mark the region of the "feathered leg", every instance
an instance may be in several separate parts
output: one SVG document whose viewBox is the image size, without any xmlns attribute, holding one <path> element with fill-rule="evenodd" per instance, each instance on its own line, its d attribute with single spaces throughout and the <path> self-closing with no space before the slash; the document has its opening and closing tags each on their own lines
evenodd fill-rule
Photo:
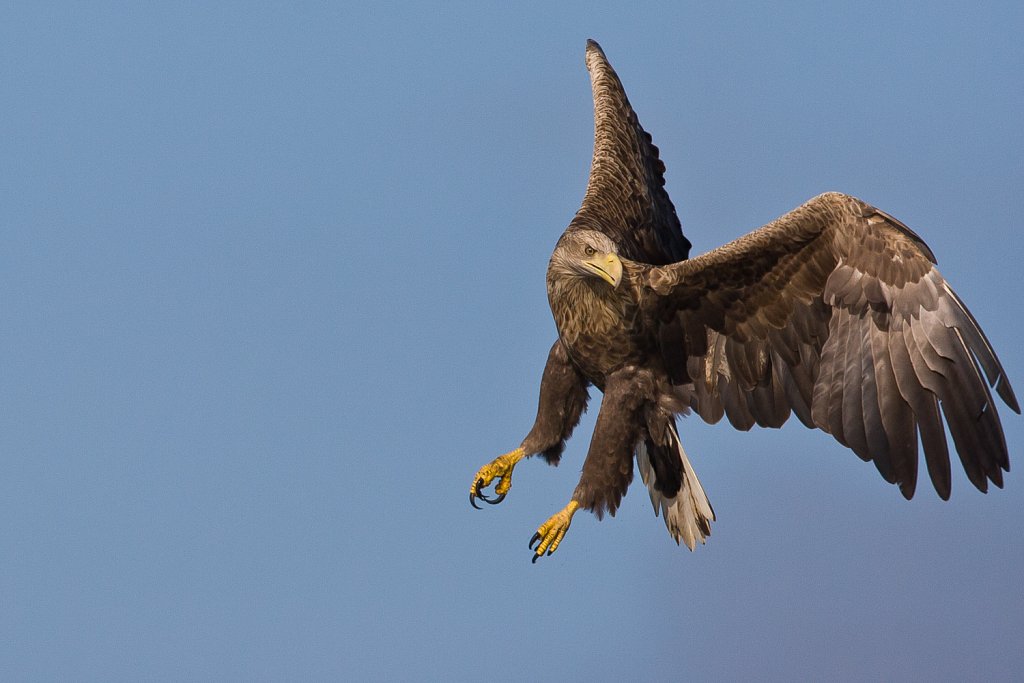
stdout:
<svg viewBox="0 0 1024 683">
<path fill-rule="evenodd" d="M 633 451 L 641 430 L 639 415 L 652 386 L 647 373 L 628 366 L 608 376 L 600 411 L 579 482 L 567 506 L 540 526 L 530 543 L 534 562 L 545 554 L 550 555 L 556 550 L 569 527 L 572 517 L 579 508 L 589 509 L 600 518 L 606 511 L 613 516 L 633 476 Z M 539 541 L 537 548 L 532 547 Z"/>
<path fill-rule="evenodd" d="M 585 409 L 588 401 L 587 382 L 573 365 L 560 341 L 556 341 L 552 347 L 542 376 L 538 409 L 535 422 L 530 432 L 518 448 L 497 458 L 479 469 L 471 484 L 470 503 L 476 508 L 476 498 L 491 504 L 500 503 L 511 488 L 511 478 L 514 467 L 521 459 L 540 453 L 551 464 L 557 464 L 565 444 Z M 496 480 L 495 498 L 488 498 L 481 492 Z"/>
</svg>

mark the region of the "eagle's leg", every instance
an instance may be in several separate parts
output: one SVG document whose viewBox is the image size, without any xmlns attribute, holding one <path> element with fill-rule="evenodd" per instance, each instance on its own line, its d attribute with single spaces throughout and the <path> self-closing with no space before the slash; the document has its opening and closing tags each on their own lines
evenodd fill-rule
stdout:
<svg viewBox="0 0 1024 683">
<path fill-rule="evenodd" d="M 539 542 L 532 560 L 534 564 L 543 554 L 551 555 L 558 547 L 569 527 L 573 516 L 579 507 L 579 503 L 575 500 L 570 500 L 567 506 L 544 522 L 531 539 L 529 546 L 534 551 L 534 544 Z"/>
<path fill-rule="evenodd" d="M 652 387 L 649 373 L 628 365 L 607 376 L 601 408 L 579 482 L 568 505 L 541 525 L 531 540 L 530 549 L 539 541 L 531 561 L 535 562 L 545 554 L 550 555 L 557 549 L 570 525 L 573 516 L 580 506 L 592 511 L 600 518 L 605 512 L 614 513 L 632 478 L 634 450 L 640 434 L 638 415 L 646 396 L 651 395 Z"/>
<path fill-rule="evenodd" d="M 541 381 L 540 394 L 536 420 L 531 430 L 518 448 L 497 458 L 479 469 L 471 485 L 470 502 L 475 508 L 477 498 L 491 504 L 500 503 L 511 488 L 511 473 L 516 464 L 525 457 L 540 453 L 551 464 L 557 464 L 566 441 L 571 434 L 587 404 L 588 396 L 587 389 L 588 383 L 572 363 L 560 341 L 556 341 L 550 351 Z M 495 490 L 496 497 L 492 499 L 485 496 L 481 491 L 496 479 L 498 480 Z"/>
<path fill-rule="evenodd" d="M 511 487 L 512 483 L 511 477 L 515 465 L 526 456 L 525 450 L 521 447 L 502 455 L 482 467 L 475 476 L 471 487 L 470 500 L 472 506 L 479 509 L 475 502 L 476 497 L 489 504 L 496 505 L 502 501 Z M 497 477 L 498 482 L 494 490 L 496 497 L 492 499 L 487 497 L 482 490 L 491 484 Z"/>
</svg>

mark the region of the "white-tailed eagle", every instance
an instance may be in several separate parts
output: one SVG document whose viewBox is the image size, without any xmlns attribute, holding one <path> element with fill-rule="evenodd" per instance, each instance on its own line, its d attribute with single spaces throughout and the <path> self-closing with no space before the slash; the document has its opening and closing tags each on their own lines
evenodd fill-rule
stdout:
<svg viewBox="0 0 1024 683">
<path fill-rule="evenodd" d="M 983 492 L 990 481 L 1000 488 L 1009 465 L 1006 443 L 990 387 L 1015 413 L 1021 410 L 993 349 L 970 312 L 936 268 L 933 253 L 916 233 L 888 214 L 854 197 L 832 192 L 821 195 L 746 236 L 694 259 L 663 182 L 664 166 L 649 135 L 641 127 L 618 78 L 597 43 L 589 40 L 585 54 L 594 97 L 595 139 L 591 173 L 582 206 L 557 243 L 547 270 L 547 291 L 558 333 L 542 376 L 537 421 L 519 447 L 482 467 L 472 481 L 470 501 L 500 502 L 510 489 L 513 468 L 520 459 L 538 454 L 555 464 L 586 406 L 590 384 L 604 395 L 581 477 L 568 505 L 540 526 L 530 543 L 534 561 L 558 548 L 577 508 L 614 514 L 632 478 L 634 456 L 653 503 L 673 538 L 692 549 L 709 535 L 714 512 L 680 442 L 674 416 L 692 411 L 711 424 L 725 416 L 735 428 L 780 427 L 793 412 L 804 425 L 825 431 L 878 469 L 909 500 L 917 484 L 919 442 L 932 484 L 943 500 L 950 496 L 951 470 L 944 421 L 969 480 Z M 494 499 L 481 492 L 496 481 Z"/>
</svg>

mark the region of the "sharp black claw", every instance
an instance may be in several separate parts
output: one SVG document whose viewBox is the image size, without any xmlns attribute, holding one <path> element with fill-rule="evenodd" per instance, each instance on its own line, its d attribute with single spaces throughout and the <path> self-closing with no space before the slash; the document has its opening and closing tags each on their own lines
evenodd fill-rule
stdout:
<svg viewBox="0 0 1024 683">
<path fill-rule="evenodd" d="M 530 550 L 534 550 L 533 545 L 541 539 L 541 535 L 537 531 L 531 539 L 528 546 Z"/>
<path fill-rule="evenodd" d="M 537 561 L 542 555 L 540 554 L 535 554 L 532 559 L 530 563 L 535 564 Z"/>
<path fill-rule="evenodd" d="M 482 495 L 481 489 L 483 481 L 482 479 L 478 479 L 475 485 L 474 490 L 470 495 L 470 503 L 475 509 L 482 510 L 475 502 L 478 497 L 482 499 L 486 502 L 486 498 Z"/>
<path fill-rule="evenodd" d="M 479 479 L 476 483 L 475 490 L 470 495 L 470 501 L 472 506 L 477 509 L 483 509 L 476 505 L 475 500 L 478 499 L 490 505 L 496 505 L 503 501 L 508 492 L 500 494 L 495 498 L 490 498 L 482 491 L 483 485 L 483 479 Z"/>
</svg>

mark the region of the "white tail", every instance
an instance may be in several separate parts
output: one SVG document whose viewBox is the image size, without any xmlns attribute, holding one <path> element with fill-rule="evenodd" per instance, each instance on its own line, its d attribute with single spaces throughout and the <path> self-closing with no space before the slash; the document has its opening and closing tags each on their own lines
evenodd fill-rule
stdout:
<svg viewBox="0 0 1024 683">
<path fill-rule="evenodd" d="M 663 518 L 670 534 L 678 544 L 681 539 L 692 552 L 698 539 L 702 545 L 711 532 L 710 523 L 716 519 L 713 509 L 683 449 L 676 430 L 671 428 L 669 432 L 676 446 L 682 465 L 683 472 L 681 490 L 673 497 L 667 497 L 655 488 L 656 475 L 650 461 L 650 457 L 643 441 L 638 445 L 636 456 L 642 479 L 648 489 L 656 517 L 663 511 Z"/>
</svg>

